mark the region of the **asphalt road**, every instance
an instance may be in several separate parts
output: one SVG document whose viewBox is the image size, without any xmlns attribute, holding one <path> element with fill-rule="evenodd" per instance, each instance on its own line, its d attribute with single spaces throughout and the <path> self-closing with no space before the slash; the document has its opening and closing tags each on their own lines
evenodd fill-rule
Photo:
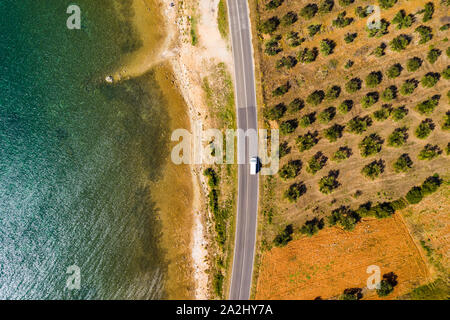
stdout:
<svg viewBox="0 0 450 320">
<path fill-rule="evenodd" d="M 229 298 L 233 300 L 246 300 L 250 298 L 250 292 L 253 269 L 257 224 L 258 190 L 258 175 L 250 175 L 249 159 L 257 154 L 257 143 L 249 144 L 249 139 L 245 138 L 245 150 L 241 150 L 239 141 L 238 145 L 238 156 L 245 152 L 245 164 L 238 164 L 238 200 L 234 254 L 231 284 Z M 246 0 L 227 0 L 231 35 L 235 77 L 235 99 L 237 111 L 237 123 L 239 128 L 244 130 L 251 129 L 257 130 L 256 96 L 254 78 L 254 69 L 248 6 Z"/>
</svg>

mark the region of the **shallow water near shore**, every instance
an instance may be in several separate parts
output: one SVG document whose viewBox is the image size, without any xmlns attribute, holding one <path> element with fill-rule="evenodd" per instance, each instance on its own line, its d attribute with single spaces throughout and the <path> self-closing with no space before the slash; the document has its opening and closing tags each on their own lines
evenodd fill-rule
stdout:
<svg viewBox="0 0 450 320">
<path fill-rule="evenodd" d="M 0 299 L 148 299 L 169 297 L 165 285 L 169 262 L 161 242 L 164 232 L 157 203 L 152 192 L 155 181 L 163 177 L 165 165 L 168 160 L 171 119 L 166 98 L 155 73 L 151 70 L 138 78 L 111 84 L 105 83 L 104 77 L 118 68 L 122 58 L 142 48 L 142 42 L 130 22 L 133 18 L 132 1 L 78 1 L 77 5 L 81 8 L 82 30 L 68 30 L 66 26 L 66 10 L 71 2 L 59 1 L 5 0 L 0 3 L 3 18 L 0 22 L 0 70 L 0 276 Z M 67 269 L 71 264 L 80 267 L 80 290 L 66 289 Z"/>
</svg>

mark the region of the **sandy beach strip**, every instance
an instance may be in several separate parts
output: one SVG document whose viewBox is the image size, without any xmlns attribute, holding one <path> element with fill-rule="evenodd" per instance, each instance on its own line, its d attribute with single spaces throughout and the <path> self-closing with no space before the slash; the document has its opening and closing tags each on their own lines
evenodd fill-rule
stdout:
<svg viewBox="0 0 450 320">
<path fill-rule="evenodd" d="M 134 0 L 135 15 L 135 24 L 143 39 L 144 46 L 131 55 L 128 60 L 124 62 L 123 67 L 112 74 L 110 80 L 114 81 L 138 77 L 153 69 L 163 65 L 169 65 L 174 79 L 172 83 L 179 91 L 187 107 L 188 121 L 192 129 L 196 120 L 202 120 L 204 127 L 208 126 L 208 120 L 212 117 L 208 113 L 202 79 L 209 75 L 208 67 L 220 63 L 224 63 L 229 73 L 233 75 L 231 51 L 228 42 L 221 37 L 217 24 L 218 0 Z M 207 223 L 209 214 L 206 202 L 208 187 L 203 172 L 203 165 L 190 165 L 190 170 L 192 182 L 192 229 L 190 237 L 190 244 L 193 273 L 195 299 L 209 299 L 209 283 L 208 242 L 211 237 L 207 231 L 212 228 Z M 189 16 L 194 10 L 197 22 L 198 42 L 195 46 L 191 45 Z M 154 10 L 161 11 L 156 14 Z"/>
<path fill-rule="evenodd" d="M 206 65 L 223 62 L 227 66 L 228 70 L 232 75 L 232 56 L 228 44 L 220 35 L 217 24 L 217 11 L 219 0 L 189 0 L 187 1 L 163 1 L 163 11 L 168 29 L 168 37 L 171 43 L 162 56 L 170 61 L 179 88 L 187 104 L 191 128 L 196 120 L 202 120 L 205 124 L 205 119 L 208 113 L 205 103 L 202 85 L 202 79 L 208 75 Z M 195 299 L 208 299 L 208 271 L 209 267 L 207 259 L 208 255 L 207 247 L 208 243 L 207 227 L 205 218 L 208 213 L 205 202 L 208 188 L 200 166 L 191 165 L 191 169 L 194 188 L 193 211 L 194 215 L 192 243 L 192 256 L 194 265 L 195 293 Z M 195 47 L 191 43 L 189 18 L 186 12 L 191 5 L 195 7 L 198 20 L 197 27 L 199 38 L 198 43 Z"/>
</svg>

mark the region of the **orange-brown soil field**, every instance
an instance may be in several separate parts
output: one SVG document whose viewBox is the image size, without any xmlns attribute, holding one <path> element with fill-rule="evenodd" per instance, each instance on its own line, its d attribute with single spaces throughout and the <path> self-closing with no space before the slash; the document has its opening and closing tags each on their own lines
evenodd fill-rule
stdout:
<svg viewBox="0 0 450 320">
<path fill-rule="evenodd" d="M 386 298 L 393 299 L 430 280 L 430 275 L 423 256 L 412 240 L 404 223 L 398 214 L 390 218 L 380 220 L 368 219 L 357 225 L 353 231 L 347 232 L 337 228 L 326 228 L 313 237 L 304 237 L 291 242 L 285 248 L 275 248 L 264 253 L 261 264 L 257 287 L 256 299 L 314 299 L 318 297 L 325 299 L 337 297 L 347 288 L 365 288 L 369 275 L 366 271 L 368 266 L 373 265 L 379 266 L 382 274 L 393 272 L 398 276 L 398 283 L 393 292 Z M 379 299 L 374 290 L 366 290 L 362 299 Z"/>
</svg>

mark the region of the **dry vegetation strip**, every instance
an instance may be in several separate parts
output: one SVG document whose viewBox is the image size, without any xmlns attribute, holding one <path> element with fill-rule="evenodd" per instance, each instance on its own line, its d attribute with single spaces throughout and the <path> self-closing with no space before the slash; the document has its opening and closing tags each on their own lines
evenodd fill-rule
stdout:
<svg viewBox="0 0 450 320">
<path fill-rule="evenodd" d="M 234 231 L 234 213 L 236 209 L 237 185 L 237 167 L 232 165 L 213 165 L 207 167 L 203 172 L 208 182 L 208 207 L 212 217 L 209 234 L 214 235 L 214 241 L 210 241 L 214 249 L 212 256 L 213 263 L 211 263 L 212 283 L 213 292 L 217 297 L 221 298 L 225 297 L 228 287 L 228 277 L 231 275 Z M 210 66 L 208 77 L 203 78 L 203 88 L 208 111 L 211 117 L 208 121 L 211 128 L 218 128 L 223 131 L 227 129 L 236 128 L 235 115 L 233 86 L 231 76 L 228 72 L 224 63 L 221 63 Z M 211 151 L 211 155 L 215 155 L 215 150 L 214 141 L 208 141 Z"/>
<path fill-rule="evenodd" d="M 405 223 L 417 246 L 421 248 L 429 263 L 433 278 L 433 282 L 422 287 L 416 289 L 407 295 L 406 298 L 419 299 L 448 299 L 450 294 L 450 258 L 449 254 L 450 250 L 450 187 L 446 186 L 433 195 L 422 201 L 420 205 L 409 207 L 401 211 Z"/>
</svg>

